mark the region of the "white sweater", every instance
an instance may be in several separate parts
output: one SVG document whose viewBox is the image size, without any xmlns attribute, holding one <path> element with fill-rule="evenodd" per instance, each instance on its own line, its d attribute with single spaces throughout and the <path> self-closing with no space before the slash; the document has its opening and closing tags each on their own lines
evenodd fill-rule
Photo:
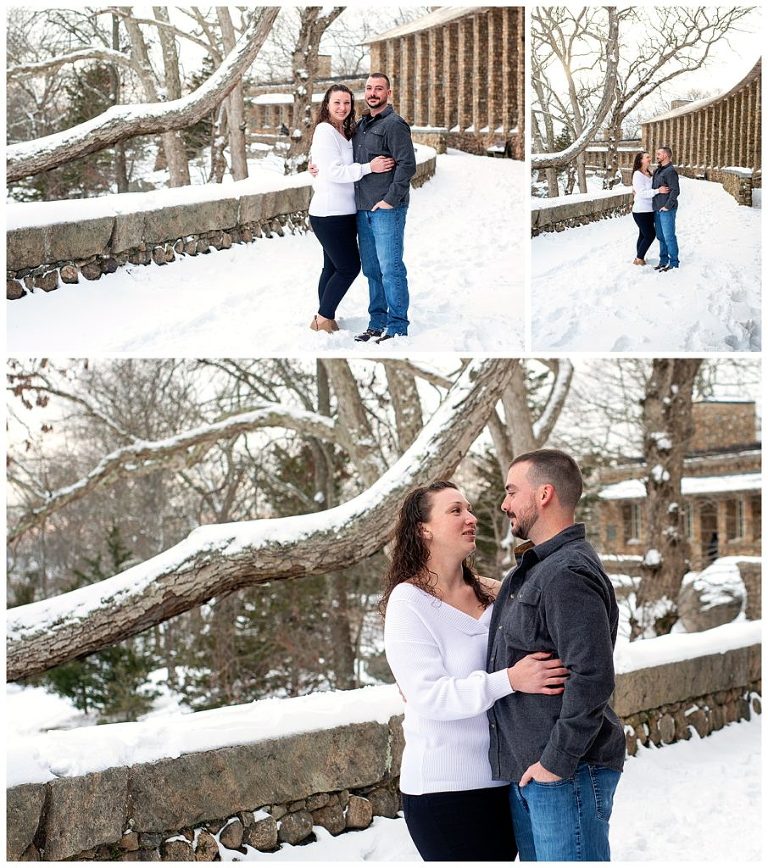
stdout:
<svg viewBox="0 0 768 868">
<path fill-rule="evenodd" d="M 406 702 L 403 726 L 405 741 L 400 778 L 400 791 L 412 795 L 445 791 L 456 791 L 505 785 L 492 779 L 488 755 L 490 739 L 486 711 L 498 699 L 512 693 L 506 669 L 490 674 L 485 671 L 491 606 L 477 619 L 407 583 L 402 583 L 393 590 L 388 602 L 385 623 L 385 648 L 387 660 Z"/>
<path fill-rule="evenodd" d="M 632 184 L 634 192 L 634 199 L 632 211 L 635 213 L 647 213 L 653 211 L 653 198 L 659 191 L 652 189 L 652 178 L 646 175 L 637 169 L 633 174 L 632 180 Z"/>
<path fill-rule="evenodd" d="M 370 163 L 363 164 L 353 163 L 353 149 L 352 142 L 347 140 L 330 123 L 322 122 L 316 126 L 313 136 L 310 155 L 312 162 L 318 167 L 318 174 L 313 180 L 314 193 L 309 208 L 309 215 L 321 217 L 355 214 L 357 210 L 355 202 L 354 183 L 371 172 Z"/>
</svg>

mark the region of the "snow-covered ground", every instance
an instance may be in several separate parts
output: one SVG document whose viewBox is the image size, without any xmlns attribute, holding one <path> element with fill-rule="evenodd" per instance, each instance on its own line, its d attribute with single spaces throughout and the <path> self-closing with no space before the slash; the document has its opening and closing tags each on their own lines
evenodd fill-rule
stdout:
<svg viewBox="0 0 768 868">
<path fill-rule="evenodd" d="M 633 266 L 637 228 L 631 215 L 609 219 L 557 233 L 545 233 L 532 239 L 532 281 L 531 285 L 532 345 L 533 351 L 663 351 L 727 352 L 760 350 L 761 307 L 760 208 L 739 206 L 720 184 L 682 178 L 677 230 L 681 268 L 661 274 L 652 269 L 658 262 L 658 242 L 654 242 L 646 258 L 648 266 Z"/>
<path fill-rule="evenodd" d="M 524 204 L 528 180 L 522 162 L 474 156 L 452 150 L 438 157 L 435 177 L 413 193 L 406 226 L 405 253 L 411 296 L 409 337 L 377 347 L 353 342 L 353 335 L 367 327 L 368 284 L 361 273 L 338 308 L 341 331 L 333 335 L 313 333 L 307 326 L 316 310 L 316 285 L 322 265 L 322 248 L 312 234 L 266 239 L 201 256 L 181 259 L 164 266 L 128 266 L 96 282 L 62 287 L 51 294 L 39 291 L 7 305 L 9 353 L 29 355 L 123 353 L 133 355 L 279 356 L 305 352 L 346 355 L 422 351 L 485 352 L 499 355 L 520 352 L 524 347 L 524 248 L 527 220 Z"/>
</svg>

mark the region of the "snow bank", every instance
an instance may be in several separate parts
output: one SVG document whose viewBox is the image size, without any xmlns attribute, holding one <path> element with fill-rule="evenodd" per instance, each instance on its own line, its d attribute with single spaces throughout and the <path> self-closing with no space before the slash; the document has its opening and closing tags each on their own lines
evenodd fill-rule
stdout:
<svg viewBox="0 0 768 868">
<path fill-rule="evenodd" d="M 681 488 L 683 496 L 726 493 L 741 491 L 761 490 L 761 472 L 717 476 L 682 477 Z M 599 497 L 605 500 L 628 499 L 638 499 L 645 498 L 646 492 L 644 483 L 637 478 L 616 483 L 605 487 L 599 493 Z"/>
</svg>

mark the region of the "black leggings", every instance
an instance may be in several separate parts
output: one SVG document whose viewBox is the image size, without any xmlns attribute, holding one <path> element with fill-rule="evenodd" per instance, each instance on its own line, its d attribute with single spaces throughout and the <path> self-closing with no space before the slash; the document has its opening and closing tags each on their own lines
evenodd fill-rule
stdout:
<svg viewBox="0 0 768 868">
<path fill-rule="evenodd" d="M 410 835 L 424 861 L 495 861 L 512 862 L 517 854 L 511 816 L 508 786 L 461 791 L 429 793 L 422 795 L 402 794 L 403 811 Z"/>
<path fill-rule="evenodd" d="M 318 313 L 329 319 L 335 319 L 336 308 L 352 283 L 360 272 L 361 266 L 357 238 L 357 223 L 356 214 L 325 217 L 310 216 L 310 221 L 313 231 L 323 247 L 324 257 L 324 266 L 320 276 L 318 289 L 319 297 Z"/>
<path fill-rule="evenodd" d="M 655 226 L 655 217 L 654 212 L 643 212 L 637 213 L 633 212 L 633 217 L 639 229 L 639 234 L 637 242 L 637 258 L 644 259 L 647 252 L 656 237 Z"/>
</svg>

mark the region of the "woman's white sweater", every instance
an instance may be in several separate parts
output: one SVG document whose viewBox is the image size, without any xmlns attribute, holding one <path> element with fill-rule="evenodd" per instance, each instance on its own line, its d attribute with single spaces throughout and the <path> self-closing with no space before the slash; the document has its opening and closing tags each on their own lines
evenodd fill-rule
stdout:
<svg viewBox="0 0 768 868">
<path fill-rule="evenodd" d="M 632 184 L 634 192 L 634 199 L 632 211 L 635 213 L 647 213 L 653 211 L 653 198 L 659 191 L 652 188 L 652 177 L 645 174 L 637 169 L 633 174 L 632 180 Z"/>
<path fill-rule="evenodd" d="M 405 700 L 404 730 L 405 746 L 401 767 L 400 790 L 409 795 L 500 786 L 505 783 L 492 780 L 489 759 L 489 722 L 485 712 L 498 699 L 512 693 L 506 669 L 490 674 L 485 671 L 491 606 L 477 619 L 407 583 L 402 583 L 393 590 L 387 605 L 385 624 L 385 649 L 387 660 Z"/>
<path fill-rule="evenodd" d="M 353 161 L 353 145 L 329 123 L 323 122 L 316 125 L 311 146 L 311 159 L 318 169 L 318 174 L 313 180 L 314 193 L 309 208 L 309 215 L 321 217 L 355 214 L 357 210 L 355 200 L 354 183 L 371 172 L 370 163 L 360 164 Z"/>
</svg>

